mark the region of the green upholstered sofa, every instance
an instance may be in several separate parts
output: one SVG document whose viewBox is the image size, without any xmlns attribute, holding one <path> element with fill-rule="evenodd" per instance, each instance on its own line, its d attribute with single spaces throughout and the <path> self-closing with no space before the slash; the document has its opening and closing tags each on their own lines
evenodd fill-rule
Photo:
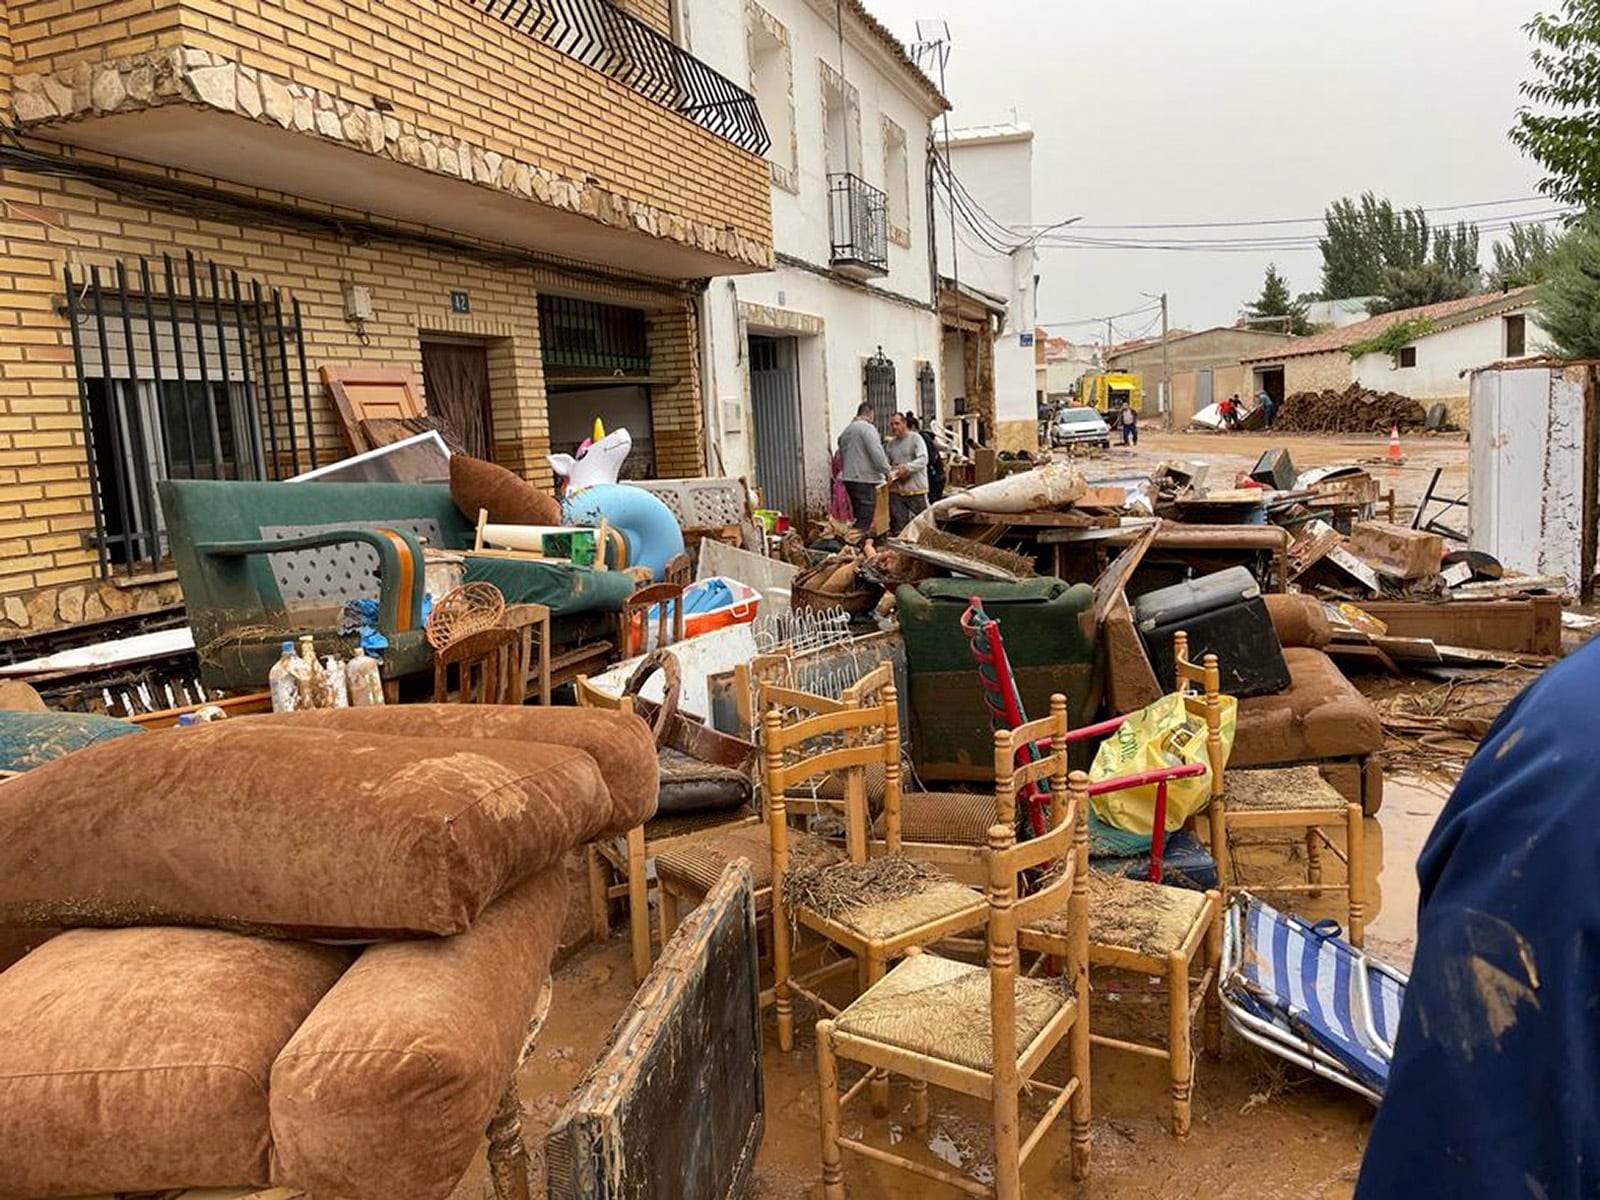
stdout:
<svg viewBox="0 0 1600 1200">
<path fill-rule="evenodd" d="M 233 690 L 262 688 L 283 639 L 310 633 L 327 645 L 350 649 L 354 640 L 337 638 L 343 603 L 360 598 L 379 601 L 378 629 L 389 640 L 384 673 L 392 678 L 431 670 L 432 653 L 423 636 L 424 575 L 421 545 L 460 552 L 472 546 L 473 530 L 442 484 L 277 482 L 166 480 L 158 488 L 205 686 Z M 609 638 L 612 615 L 634 588 L 630 577 L 620 572 L 600 572 L 559 562 L 514 561 L 466 554 L 465 579 L 493 582 L 511 603 L 542 603 L 552 608 L 552 641 L 559 646 Z"/>
<path fill-rule="evenodd" d="M 1099 706 L 1104 673 L 1093 613 L 1093 589 L 1087 584 L 1070 585 L 1057 578 L 1042 577 L 1013 584 L 956 579 L 936 579 L 896 589 L 896 609 L 905 648 L 910 697 L 912 762 L 922 780 L 992 782 L 994 777 L 992 730 L 976 665 L 959 619 L 973 596 L 982 600 L 989 615 L 998 621 L 1027 718 L 1035 719 L 1048 714 L 1051 694 L 1061 692 L 1067 697 L 1070 723 L 1074 728 L 1092 722 Z"/>
</svg>

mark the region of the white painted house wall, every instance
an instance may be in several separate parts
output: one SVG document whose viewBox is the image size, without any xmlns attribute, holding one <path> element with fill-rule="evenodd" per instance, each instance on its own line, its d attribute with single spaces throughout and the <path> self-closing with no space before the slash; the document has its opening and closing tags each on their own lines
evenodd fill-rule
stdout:
<svg viewBox="0 0 1600 1200">
<path fill-rule="evenodd" d="M 1576 585 L 1581 579 L 1583 512 L 1583 459 L 1586 368 L 1557 369 L 1530 367 L 1479 372 L 1471 378 L 1469 498 L 1471 548 L 1493 555 L 1505 566 L 1532 575 L 1560 574 Z"/>
<path fill-rule="evenodd" d="M 1038 376 L 1031 336 L 1037 320 L 1035 278 L 1038 258 L 1032 245 L 1005 254 L 988 245 L 958 216 L 953 243 L 948 205 L 940 204 L 934 209 L 940 274 L 1007 300 L 1007 312 L 1002 332 L 997 336 L 994 348 L 996 418 L 1003 446 L 1020 437 L 1028 442 L 1037 419 Z M 950 153 L 952 171 L 976 204 L 1003 226 L 1024 231 L 1033 222 L 1033 131 L 1025 125 L 1001 125 L 951 130 Z"/>
<path fill-rule="evenodd" d="M 890 194 L 889 274 L 862 285 L 832 273 L 827 173 L 842 168 L 845 146 L 826 132 L 825 79 L 839 79 L 840 51 L 833 0 L 683 0 L 684 36 L 693 54 L 755 94 L 770 130 L 779 131 L 768 157 L 773 165 L 772 214 L 777 269 L 766 274 L 714 280 L 705 301 L 706 393 L 713 469 L 755 479 L 755 438 L 750 409 L 747 340 L 750 334 L 785 336 L 797 331 L 802 435 L 794 451 L 804 464 L 808 508 L 826 507 L 831 457 L 839 430 L 851 419 L 863 397 L 863 363 L 881 349 L 895 364 L 897 408 L 917 408 L 917 368 L 926 361 L 942 374 L 940 337 L 928 238 L 926 150 L 937 105 L 872 33 L 845 9 L 844 81 L 855 99 L 848 142 L 851 172 Z M 775 29 L 788 47 L 788 95 L 774 95 L 771 38 Z M 903 159 L 895 159 L 896 132 L 903 133 Z"/>
<path fill-rule="evenodd" d="M 1416 366 L 1398 369 L 1387 353 L 1366 354 L 1352 362 L 1352 380 L 1368 388 L 1397 392 L 1423 401 L 1442 400 L 1467 396 L 1470 387 L 1462 372 L 1515 357 L 1507 353 L 1504 317 L 1518 314 L 1526 319 L 1526 357 L 1544 352 L 1548 338 L 1537 325 L 1531 305 L 1437 331 L 1415 341 Z"/>
</svg>

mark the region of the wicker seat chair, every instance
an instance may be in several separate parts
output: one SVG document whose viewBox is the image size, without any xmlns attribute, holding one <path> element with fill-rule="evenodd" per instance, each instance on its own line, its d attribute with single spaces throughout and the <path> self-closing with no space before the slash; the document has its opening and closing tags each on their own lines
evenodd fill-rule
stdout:
<svg viewBox="0 0 1600 1200">
<path fill-rule="evenodd" d="M 1250 882 L 1251 893 L 1319 896 L 1324 889 L 1343 892 L 1346 898 L 1346 937 L 1359 948 L 1364 941 L 1366 899 L 1364 827 L 1362 805 L 1348 802 L 1312 765 L 1275 768 L 1239 768 L 1228 773 L 1226 784 L 1214 791 L 1208 816 L 1211 846 L 1224 895 L 1240 887 L 1234 862 L 1233 834 L 1241 830 L 1288 829 L 1303 833 L 1306 852 L 1306 882 L 1302 884 Z M 1219 681 L 1215 657 L 1208 654 L 1200 668 L 1189 661 L 1186 633 L 1175 633 L 1176 685 L 1192 703 L 1199 699 L 1214 730 L 1220 724 Z M 1344 884 L 1326 884 L 1322 877 L 1324 847 L 1346 865 Z M 1343 827 L 1345 834 L 1343 850 L 1333 841 L 1328 831 Z M 1196 685 L 1202 690 L 1200 697 L 1192 694 Z"/>
<path fill-rule="evenodd" d="M 1088 1170 L 1090 1104 L 1087 960 L 1087 779 L 1081 772 L 1066 776 L 1066 701 L 1056 695 L 1048 718 L 995 734 L 997 786 L 994 817 L 985 854 L 988 892 L 984 900 L 986 967 L 973 966 L 925 952 L 914 953 L 838 1013 L 817 1023 L 824 1200 L 844 1199 L 843 1149 L 977 1195 L 1013 1200 L 1021 1196 L 1021 1168 L 1063 1109 L 1071 1105 L 1071 1174 L 1081 1180 Z M 988 1186 L 843 1135 L 842 1110 L 886 1070 L 912 1080 L 912 1123 L 919 1130 L 927 1125 L 927 1083 L 988 1101 L 992 1105 L 994 1178 Z M 1065 981 L 1018 977 L 1018 927 L 1061 908 L 1069 893 L 1070 950 Z M 1051 827 L 1044 836 L 1017 843 L 1015 819 L 1017 793 L 1048 777 L 1051 785 Z M 1060 1087 L 1036 1077 L 1042 1063 L 1065 1040 L 1070 1075 Z M 1019 1123 L 1023 1090 L 1050 1096 L 1044 1114 L 1024 1139 Z M 1059 867 L 1034 894 L 1018 898 L 1018 880 L 1049 862 Z M 838 1060 L 857 1061 L 871 1070 L 841 1096 Z M 1015 747 L 1041 739 L 1052 742 L 1052 752 L 1017 768 Z"/>
</svg>

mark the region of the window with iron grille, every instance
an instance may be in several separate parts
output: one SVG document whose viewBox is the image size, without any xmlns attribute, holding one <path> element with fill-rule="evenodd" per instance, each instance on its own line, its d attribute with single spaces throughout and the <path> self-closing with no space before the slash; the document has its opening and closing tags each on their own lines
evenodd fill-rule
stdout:
<svg viewBox="0 0 1600 1200">
<path fill-rule="evenodd" d="M 548 366 L 618 370 L 631 373 L 649 373 L 650 365 L 644 310 L 542 293 L 538 299 L 538 307 L 543 361 Z"/>
<path fill-rule="evenodd" d="M 880 346 L 876 354 L 865 361 L 863 368 L 863 398 L 873 406 L 873 418 L 881 433 L 887 431 L 889 418 L 896 412 L 896 391 L 895 368 L 893 361 L 886 357 Z"/>
<path fill-rule="evenodd" d="M 166 254 L 156 266 L 143 258 L 79 276 L 65 268 L 66 301 L 90 475 L 94 530 L 91 536 L 103 574 L 160 568 L 167 550 L 164 521 L 155 486 L 164 479 L 281 479 L 318 464 L 298 300 L 276 289 L 198 261 L 190 252 L 179 266 Z"/>
<path fill-rule="evenodd" d="M 929 427 L 938 420 L 936 378 L 932 363 L 924 362 L 918 366 L 917 377 L 919 408 L 919 416 L 924 428 Z"/>
</svg>

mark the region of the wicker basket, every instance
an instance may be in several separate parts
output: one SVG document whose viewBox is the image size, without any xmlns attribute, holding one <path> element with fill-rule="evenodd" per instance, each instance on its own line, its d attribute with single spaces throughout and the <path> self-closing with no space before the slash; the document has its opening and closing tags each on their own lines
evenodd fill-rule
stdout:
<svg viewBox="0 0 1600 1200">
<path fill-rule="evenodd" d="M 505 598 L 496 586 L 484 582 L 473 582 L 457 588 L 443 596 L 433 607 L 426 623 L 425 634 L 428 643 L 438 651 L 469 635 L 501 626 L 505 613 Z"/>
<path fill-rule="evenodd" d="M 797 575 L 790 587 L 791 607 L 799 609 L 841 609 L 853 615 L 870 611 L 883 593 L 878 586 L 861 586 L 859 573 L 857 588 L 845 593 L 824 592 L 809 585 L 832 572 L 844 560 L 835 555 L 812 568 Z"/>
</svg>

